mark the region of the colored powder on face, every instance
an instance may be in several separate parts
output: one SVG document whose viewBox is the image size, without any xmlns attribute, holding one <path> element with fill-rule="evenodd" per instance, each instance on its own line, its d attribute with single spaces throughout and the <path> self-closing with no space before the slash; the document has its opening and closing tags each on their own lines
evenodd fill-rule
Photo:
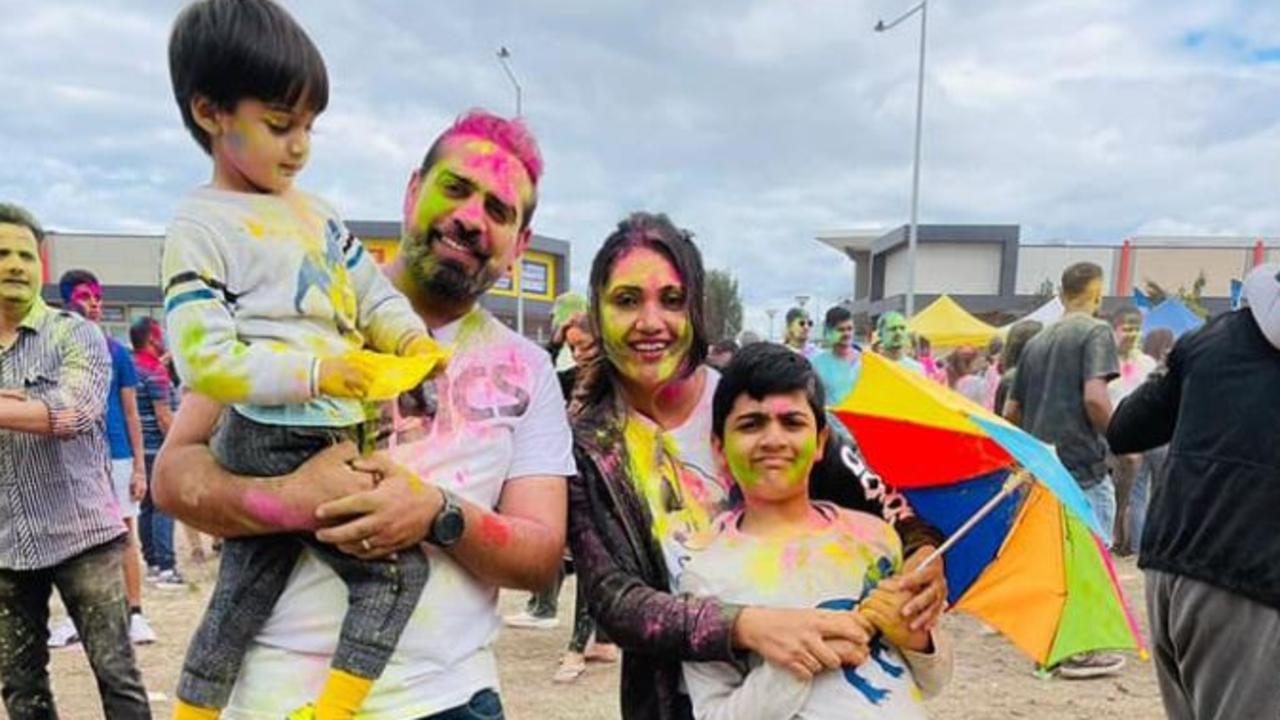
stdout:
<svg viewBox="0 0 1280 720">
<path fill-rule="evenodd" d="M 479 529 L 481 538 L 488 544 L 499 547 L 504 547 L 510 543 L 512 531 L 509 524 L 505 519 L 493 514 L 485 514 L 481 520 Z"/>
<path fill-rule="evenodd" d="M 628 342 L 640 318 L 639 312 L 651 312 L 647 309 L 618 308 L 606 300 L 601 307 L 602 337 L 605 354 L 626 378 L 648 382 L 666 382 L 675 376 L 684 362 L 692 345 L 693 333 L 687 310 L 660 310 L 658 316 L 648 322 L 662 325 L 658 335 L 670 333 L 671 343 L 656 364 L 651 365 L 636 358 Z M 668 288 L 683 288 L 683 284 L 672 263 L 659 253 L 649 248 L 640 247 L 627 252 L 617 261 L 605 289 L 605 298 L 611 297 L 618 288 L 639 288 L 641 305 L 652 302 Z"/>
<path fill-rule="evenodd" d="M 763 474 L 752 465 L 751 456 L 758 444 L 764 441 L 762 437 L 749 437 L 743 440 L 742 435 L 731 427 L 726 427 L 724 449 L 725 459 L 735 480 L 746 490 L 757 487 Z M 794 487 L 807 481 L 817 450 L 817 432 L 811 429 L 796 445 L 794 439 L 789 437 L 784 440 L 788 445 L 793 445 L 795 456 L 790 466 L 783 476 L 783 487 Z M 799 403 L 806 402 L 789 398 L 773 397 L 763 402 L 763 409 L 771 423 L 778 422 L 778 418 L 797 409 Z M 807 409 L 801 404 L 800 409 Z M 765 432 L 776 432 L 770 429 Z"/>
</svg>

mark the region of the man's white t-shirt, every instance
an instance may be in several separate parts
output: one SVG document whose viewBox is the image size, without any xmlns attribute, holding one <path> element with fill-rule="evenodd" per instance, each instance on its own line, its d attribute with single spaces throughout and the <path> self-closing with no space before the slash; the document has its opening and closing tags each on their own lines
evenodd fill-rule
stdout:
<svg viewBox="0 0 1280 720">
<path fill-rule="evenodd" d="M 434 393 L 401 396 L 394 410 L 394 431 L 388 451 L 393 459 L 427 480 L 485 508 L 495 508 L 505 482 L 532 476 L 569 476 L 575 472 L 571 435 L 560 390 L 548 353 L 502 325 L 484 310 L 479 309 L 433 333 L 438 341 L 455 349 L 444 376 L 433 382 Z M 368 720 L 400 720 L 427 715 L 464 704 L 480 689 L 499 687 L 492 645 L 500 623 L 496 612 L 497 588 L 479 582 L 442 550 L 429 548 L 430 580 L 389 664 L 357 715 Z M 337 575 L 307 550 L 298 562 L 270 618 L 245 657 L 225 718 L 276 720 L 319 696 L 347 607 L 347 590 Z"/>
</svg>

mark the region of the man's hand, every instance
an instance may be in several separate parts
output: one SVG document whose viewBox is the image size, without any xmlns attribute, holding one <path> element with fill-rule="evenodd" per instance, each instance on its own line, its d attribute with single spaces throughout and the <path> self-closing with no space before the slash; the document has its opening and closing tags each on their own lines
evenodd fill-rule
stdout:
<svg viewBox="0 0 1280 720">
<path fill-rule="evenodd" d="M 906 591 L 913 596 L 901 609 L 902 616 L 910 620 L 911 631 L 931 630 L 945 609 L 947 598 L 947 587 L 942 558 L 937 559 L 924 569 L 919 568 L 923 562 L 936 548 L 930 546 L 921 546 L 907 559 L 901 574 L 886 579 L 879 586 L 890 592 Z"/>
<path fill-rule="evenodd" d="M 432 522 L 443 506 L 443 495 L 439 489 L 423 482 L 418 476 L 393 462 L 384 454 L 376 453 L 368 458 L 357 460 L 352 465 L 355 470 L 368 473 L 379 478 L 375 488 L 323 504 L 316 509 L 316 517 L 326 524 L 345 517 L 350 519 L 317 532 L 317 539 L 335 545 L 345 553 L 364 559 L 386 558 L 399 550 L 414 547 L 424 540 Z"/>
<path fill-rule="evenodd" d="M 741 610 L 733 629 L 734 644 L 759 654 L 765 660 L 788 671 L 799 680 L 804 681 L 823 671 L 862 664 L 868 658 L 871 629 L 866 620 L 849 611 L 779 609 L 748 607 Z"/>
<path fill-rule="evenodd" d="M 374 488 L 376 481 L 374 473 L 354 467 L 360 456 L 354 443 L 345 442 L 330 447 L 311 457 L 285 479 L 280 491 L 283 517 L 264 517 L 258 518 L 273 524 L 280 523 L 302 531 L 318 528 L 317 508 L 331 501 L 361 494 Z"/>
<path fill-rule="evenodd" d="M 130 497 L 135 502 L 140 502 L 144 499 L 146 492 L 146 478 L 145 465 L 140 462 L 135 462 L 133 466 L 130 482 Z"/>
</svg>

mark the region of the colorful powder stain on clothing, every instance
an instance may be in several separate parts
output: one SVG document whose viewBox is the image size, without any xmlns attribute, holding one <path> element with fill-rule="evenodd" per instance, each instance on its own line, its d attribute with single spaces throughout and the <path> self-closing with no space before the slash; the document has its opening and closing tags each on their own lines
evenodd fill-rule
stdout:
<svg viewBox="0 0 1280 720">
<path fill-rule="evenodd" d="M 176 341 L 178 351 L 186 357 L 196 372 L 193 378 L 186 378 L 192 390 L 223 402 L 237 402 L 246 400 L 251 390 L 250 379 L 221 369 L 223 360 L 222 353 L 225 348 L 208 346 L 205 342 L 206 331 L 202 326 L 193 324 L 185 326 Z M 243 355 L 247 350 L 245 345 L 236 343 L 226 350 L 232 356 Z"/>
<path fill-rule="evenodd" d="M 881 556 L 884 547 L 900 547 L 895 531 L 885 523 L 863 523 L 858 516 L 837 511 L 834 506 L 820 504 L 816 506 L 824 519 L 823 525 L 802 533 L 779 536 L 747 535 L 739 529 L 744 510 L 735 510 L 716 519 L 713 531 L 726 546 L 744 554 L 743 569 L 749 582 L 755 587 L 765 591 L 781 589 L 782 583 L 805 577 L 804 569 L 813 567 L 854 568 L 866 578 L 860 597 L 898 569 L 901 561 Z"/>
<path fill-rule="evenodd" d="M 710 528 L 712 517 L 706 502 L 712 496 L 707 488 L 701 486 L 704 480 L 692 472 L 683 472 L 677 459 L 678 453 L 671 440 L 655 425 L 632 414 L 626 421 L 623 433 L 630 465 L 629 475 L 635 485 L 637 493 L 647 506 L 653 519 L 652 529 L 655 537 L 660 541 L 671 539 L 681 542 Z"/>
</svg>

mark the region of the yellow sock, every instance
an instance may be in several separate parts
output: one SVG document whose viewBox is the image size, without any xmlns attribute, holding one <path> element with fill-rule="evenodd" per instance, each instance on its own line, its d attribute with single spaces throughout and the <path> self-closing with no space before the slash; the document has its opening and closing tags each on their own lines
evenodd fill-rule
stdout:
<svg viewBox="0 0 1280 720">
<path fill-rule="evenodd" d="M 220 710 L 215 708 L 207 708 L 194 706 L 177 699 L 174 711 L 173 720 L 217 720 L 220 716 Z"/>
<path fill-rule="evenodd" d="M 320 695 L 315 704 L 315 716 L 317 720 L 348 720 L 353 717 L 369 693 L 373 683 L 373 679 L 360 677 L 341 670 L 331 669 Z"/>
</svg>

